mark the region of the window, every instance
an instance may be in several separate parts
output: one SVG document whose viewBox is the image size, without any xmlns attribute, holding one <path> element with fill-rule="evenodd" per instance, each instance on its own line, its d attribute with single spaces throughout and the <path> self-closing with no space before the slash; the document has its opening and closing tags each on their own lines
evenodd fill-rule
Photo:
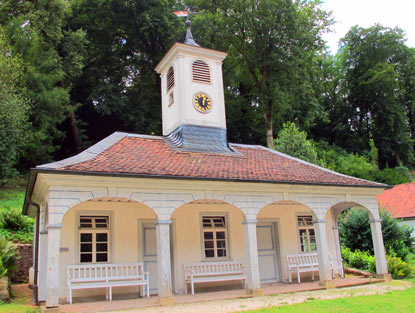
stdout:
<svg viewBox="0 0 415 313">
<path fill-rule="evenodd" d="M 300 251 L 303 252 L 315 251 L 317 250 L 316 246 L 315 235 L 314 229 L 312 221 L 312 216 L 298 216 L 297 219 L 299 235 L 300 247 Z"/>
<path fill-rule="evenodd" d="M 206 83 L 210 83 L 210 71 L 209 67 L 207 63 L 201 60 L 197 60 L 193 62 L 192 67 L 192 77 L 194 81 L 197 81 Z"/>
<path fill-rule="evenodd" d="M 174 74 L 174 68 L 172 67 L 170 67 L 167 73 L 167 91 L 168 91 L 173 87 L 175 83 Z"/>
<path fill-rule="evenodd" d="M 204 258 L 228 258 L 227 243 L 227 231 L 226 216 L 202 216 L 203 234 Z"/>
<path fill-rule="evenodd" d="M 79 259 L 80 263 L 94 263 L 109 262 L 109 216 L 80 216 L 79 231 Z"/>
</svg>

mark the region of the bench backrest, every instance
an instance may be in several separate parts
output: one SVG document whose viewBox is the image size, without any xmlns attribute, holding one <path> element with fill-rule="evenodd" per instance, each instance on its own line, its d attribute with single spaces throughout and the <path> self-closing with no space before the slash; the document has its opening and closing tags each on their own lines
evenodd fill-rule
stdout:
<svg viewBox="0 0 415 313">
<path fill-rule="evenodd" d="M 76 282 L 109 281 L 113 280 L 134 279 L 144 279 L 144 268 L 143 263 L 127 263 L 123 264 L 99 264 L 77 265 L 71 265 L 67 267 L 67 276 L 68 282 Z"/>
<path fill-rule="evenodd" d="M 318 260 L 317 253 L 312 253 L 292 254 L 287 254 L 286 257 L 289 268 L 291 264 L 295 264 L 307 266 L 305 265 L 318 265 Z"/>
<path fill-rule="evenodd" d="M 228 262 L 213 262 L 193 263 L 189 263 L 183 264 L 184 271 L 185 275 L 185 279 L 188 279 L 192 273 L 198 276 L 202 276 L 207 275 L 205 276 L 218 275 L 228 275 L 243 274 L 243 262 L 234 261 Z"/>
</svg>

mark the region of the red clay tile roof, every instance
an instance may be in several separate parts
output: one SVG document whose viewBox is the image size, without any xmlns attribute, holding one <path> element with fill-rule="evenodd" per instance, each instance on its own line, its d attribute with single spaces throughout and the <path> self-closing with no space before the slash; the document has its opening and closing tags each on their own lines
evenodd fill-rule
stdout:
<svg viewBox="0 0 415 313">
<path fill-rule="evenodd" d="M 333 172 L 266 148 L 261 146 L 233 145 L 230 146 L 241 155 L 223 154 L 214 154 L 194 152 L 183 152 L 175 150 L 167 143 L 163 137 L 128 135 L 123 135 L 119 141 L 113 142 L 107 147 L 101 151 L 94 146 L 82 153 L 89 153 L 94 155 L 82 159 L 81 154 L 70 159 L 41 166 L 39 168 L 53 168 L 63 171 L 73 171 L 144 175 L 195 178 L 240 180 L 249 181 L 290 182 L 297 183 L 347 185 L 380 187 L 385 189 L 385 185 L 351 177 Z M 120 135 L 116 133 L 111 136 Z"/>
<path fill-rule="evenodd" d="M 406 218 L 415 217 L 415 183 L 406 183 L 408 184 L 397 185 L 390 189 L 385 191 L 381 194 L 377 195 L 377 200 L 379 203 L 381 208 L 383 208 L 390 212 L 393 217 L 400 218 Z"/>
</svg>

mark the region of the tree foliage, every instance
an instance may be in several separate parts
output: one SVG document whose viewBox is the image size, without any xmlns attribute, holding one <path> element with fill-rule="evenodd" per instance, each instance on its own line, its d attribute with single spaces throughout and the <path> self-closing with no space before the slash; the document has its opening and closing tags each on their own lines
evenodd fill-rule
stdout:
<svg viewBox="0 0 415 313">
<path fill-rule="evenodd" d="M 8 44 L 3 32 L 2 28 L 0 28 L 0 186 L 4 183 L 6 179 L 13 177 L 16 173 L 15 167 L 26 143 L 28 129 L 29 125 L 27 121 L 29 105 L 28 101 L 24 96 L 24 89 L 21 82 L 22 76 L 22 61 L 17 57 L 12 55 L 11 48 Z"/>
<path fill-rule="evenodd" d="M 373 138 L 376 146 L 379 150 L 379 163 L 380 167 L 400 165 L 402 161 L 408 164 L 412 159 L 410 134 L 406 122 L 405 107 L 400 100 L 407 91 L 402 89 L 400 82 L 407 69 L 404 65 L 408 63 L 409 51 L 405 44 L 403 31 L 397 28 L 394 29 L 378 25 L 366 29 L 356 26 L 351 29 L 342 40 L 342 48 L 340 54 L 345 71 L 345 92 L 349 108 L 348 117 L 350 121 L 350 126 L 354 133 L 356 144 L 368 149 L 369 139 Z"/>
<path fill-rule="evenodd" d="M 371 231 L 369 221 L 369 215 L 367 210 L 362 208 L 354 208 L 344 211 L 339 218 L 339 228 L 341 244 L 353 251 L 357 250 L 368 251 L 373 255 L 373 245 Z M 413 250 L 414 238 L 410 236 L 412 230 L 406 225 L 402 225 L 395 219 L 385 210 L 380 210 L 383 237 L 385 248 L 388 254 L 393 254 L 404 259 L 410 252 L 414 252 Z"/>
<path fill-rule="evenodd" d="M 294 157 L 307 161 L 311 163 L 318 164 L 319 162 L 317 155 L 317 152 L 314 146 L 313 142 L 307 139 L 307 133 L 303 131 L 300 131 L 298 127 L 293 123 L 284 123 L 283 128 L 278 134 L 278 137 L 274 141 L 275 144 L 274 149 L 278 151 L 282 152 Z"/>
<path fill-rule="evenodd" d="M 192 31 L 197 42 L 203 47 L 226 51 L 228 55 L 223 66 L 228 139 L 232 142 L 273 146 L 276 133 L 295 124 L 297 129 L 289 129 L 301 146 L 305 144 L 305 152 L 277 147 L 288 153 L 346 174 L 393 184 L 411 180 L 407 167 L 415 166 L 415 50 L 406 46 L 403 30 L 376 25 L 369 28 L 353 27 L 343 40 L 338 55 L 328 55 L 321 35 L 328 30 L 332 22 L 330 14 L 321 9 L 319 0 L 232 0 L 228 1 L 206 0 L 134 0 L 130 1 L 114 0 L 5 0 L 0 7 L 0 21 L 10 53 L 1 62 L 16 60 L 18 80 L 11 78 L 14 91 L 8 92 L 19 101 L 7 101 L 8 106 L 19 102 L 21 110 L 29 104 L 29 110 L 7 116 L 14 122 L 4 122 L 7 114 L 2 112 L 3 124 L 16 125 L 13 136 L 3 136 L 4 147 L 13 147 L 4 156 L 2 177 L 13 175 L 13 166 L 24 170 L 31 166 L 73 155 L 115 131 L 161 134 L 160 80 L 153 69 L 175 41 L 183 42 L 185 34 L 184 20 L 171 13 L 189 7 L 192 14 Z M 23 137 L 17 143 L 13 138 L 26 127 Z M 295 137 L 305 131 L 310 139 Z M 30 124 L 24 123 L 27 114 Z M 3 127 L 2 132 L 13 132 Z M 291 143 L 286 138 L 283 146 Z M 317 157 L 309 151 L 315 149 Z"/>
</svg>

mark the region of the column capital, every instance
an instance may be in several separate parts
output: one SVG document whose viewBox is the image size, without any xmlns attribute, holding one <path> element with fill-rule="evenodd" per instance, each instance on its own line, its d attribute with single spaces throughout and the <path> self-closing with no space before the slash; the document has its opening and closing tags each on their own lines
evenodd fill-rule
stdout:
<svg viewBox="0 0 415 313">
<path fill-rule="evenodd" d="M 370 219 L 369 222 L 372 223 L 381 223 L 382 221 L 382 219 L 380 218 L 373 218 L 375 219 Z"/>
<path fill-rule="evenodd" d="M 163 224 L 168 225 L 169 225 L 173 222 L 170 220 L 158 220 L 153 224 L 157 225 L 159 224 L 161 225 Z"/>
<path fill-rule="evenodd" d="M 62 228 L 62 224 L 48 224 L 46 227 L 46 229 L 60 229 Z"/>
<path fill-rule="evenodd" d="M 255 224 L 259 221 L 256 219 L 246 219 L 241 223 L 244 224 Z"/>
<path fill-rule="evenodd" d="M 318 219 L 313 219 L 312 222 L 314 224 L 322 223 L 326 223 L 326 219 L 323 219 L 319 218 L 321 219 L 316 218 Z"/>
</svg>

